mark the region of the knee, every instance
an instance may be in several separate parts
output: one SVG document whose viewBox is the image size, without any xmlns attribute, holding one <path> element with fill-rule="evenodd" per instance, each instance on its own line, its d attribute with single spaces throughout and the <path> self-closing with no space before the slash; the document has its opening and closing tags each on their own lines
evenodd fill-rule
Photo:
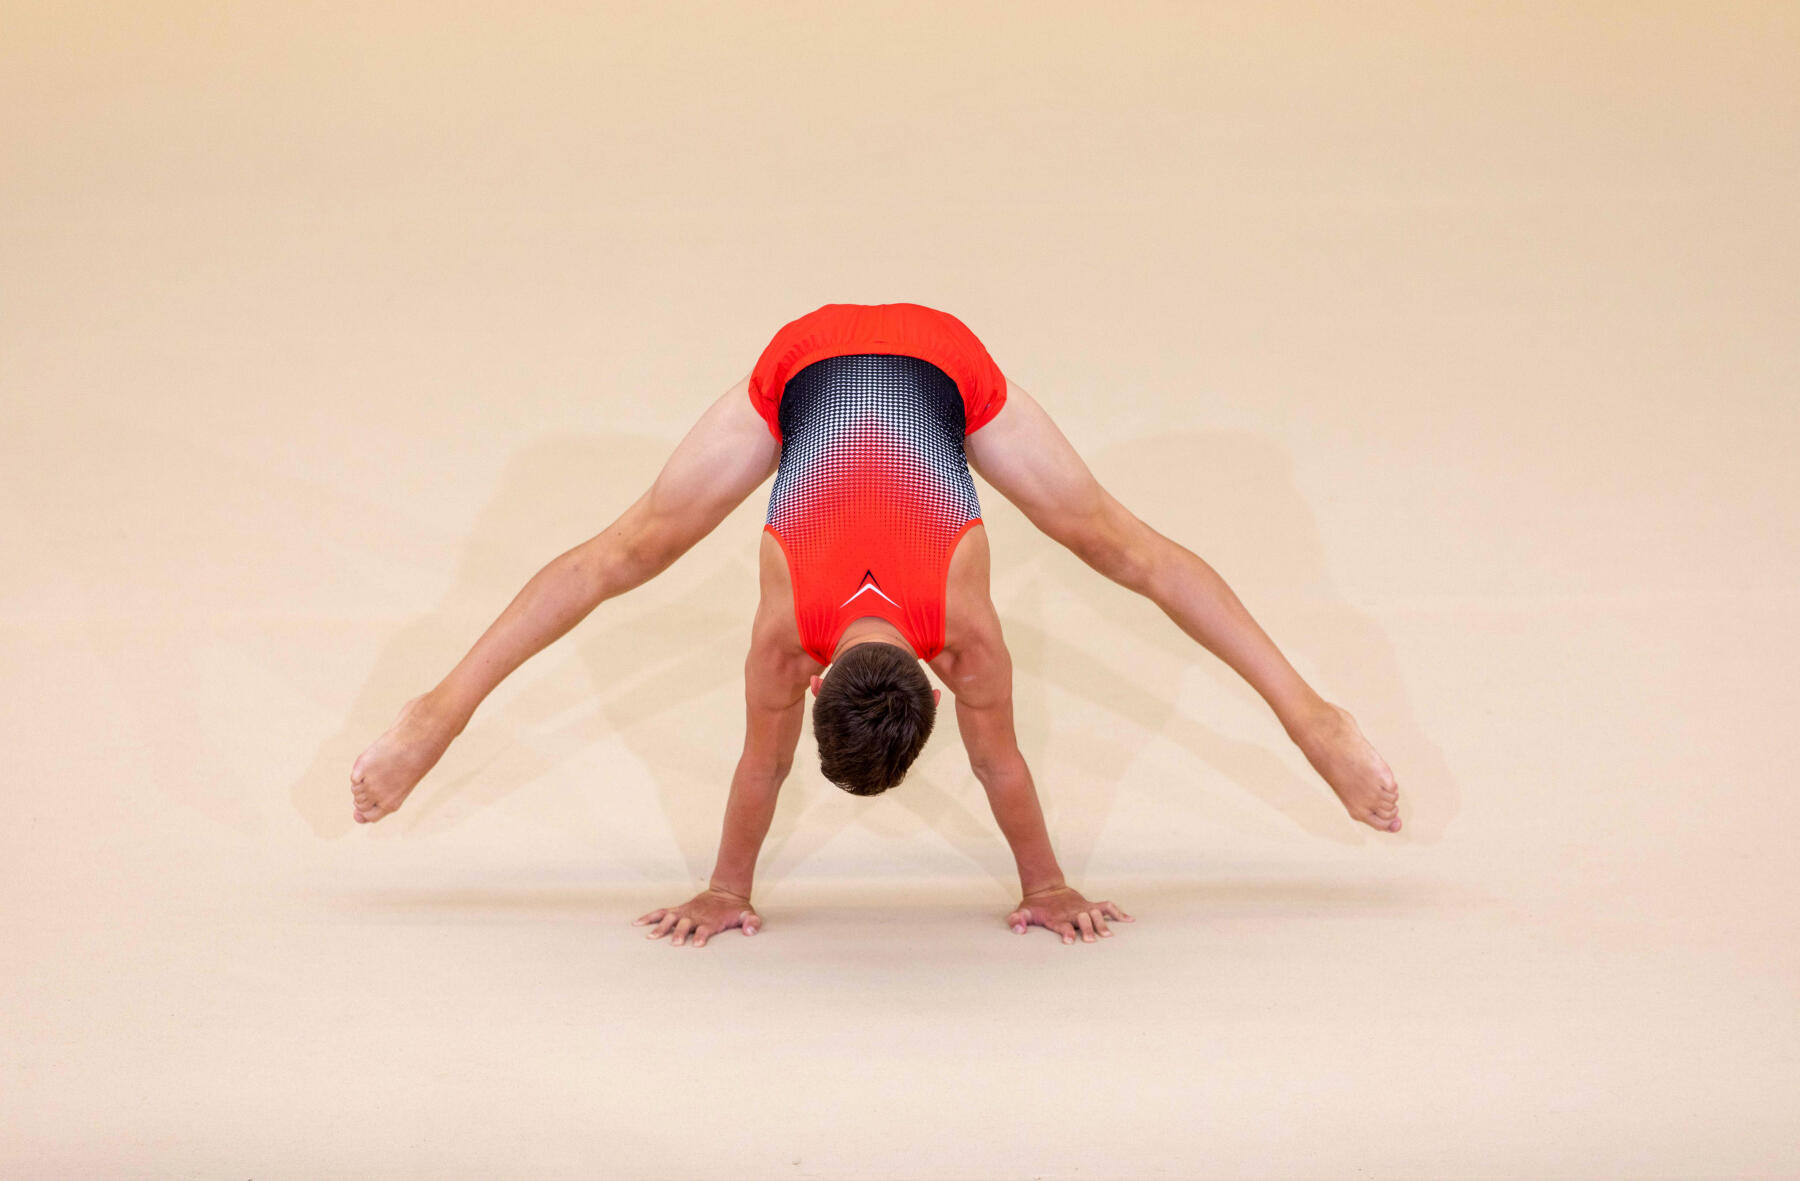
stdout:
<svg viewBox="0 0 1800 1181">
<path fill-rule="evenodd" d="M 608 572 L 616 581 L 628 587 L 639 585 L 666 569 L 684 551 L 667 522 L 653 519 L 634 523 L 620 531 L 608 554 L 610 565 Z"/>
<path fill-rule="evenodd" d="M 1145 527 L 1129 528 L 1120 522 L 1098 515 L 1073 531 L 1065 543 L 1083 561 L 1098 572 L 1129 589 L 1142 593 L 1149 588 L 1154 565 L 1154 552 Z"/>
</svg>

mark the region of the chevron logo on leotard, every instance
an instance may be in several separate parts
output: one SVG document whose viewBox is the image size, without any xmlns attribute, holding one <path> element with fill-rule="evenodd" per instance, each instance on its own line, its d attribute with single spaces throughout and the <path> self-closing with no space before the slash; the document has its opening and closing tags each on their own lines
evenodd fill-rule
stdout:
<svg viewBox="0 0 1800 1181">
<path fill-rule="evenodd" d="M 846 606 L 861 595 L 871 591 L 880 597 L 898 608 L 900 605 L 879 589 L 871 570 L 867 570 L 857 590 L 842 603 L 840 607 Z"/>
</svg>

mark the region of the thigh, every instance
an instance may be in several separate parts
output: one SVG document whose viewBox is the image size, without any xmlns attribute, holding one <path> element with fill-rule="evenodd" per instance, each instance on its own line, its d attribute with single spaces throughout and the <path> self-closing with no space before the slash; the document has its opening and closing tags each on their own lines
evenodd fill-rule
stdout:
<svg viewBox="0 0 1800 1181">
<path fill-rule="evenodd" d="M 1116 501 L 1103 489 L 1082 459 L 1041 406 L 1016 384 L 1009 383 L 1006 404 L 992 421 L 967 437 L 964 448 L 975 471 L 1024 513 L 1038 528 L 1065 545 L 1076 548 L 1084 537 L 1120 511 Z"/>
</svg>

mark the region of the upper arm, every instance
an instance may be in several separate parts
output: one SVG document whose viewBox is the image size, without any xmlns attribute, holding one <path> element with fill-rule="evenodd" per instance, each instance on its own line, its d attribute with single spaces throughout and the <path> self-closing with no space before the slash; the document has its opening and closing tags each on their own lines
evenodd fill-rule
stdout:
<svg viewBox="0 0 1800 1181">
<path fill-rule="evenodd" d="M 991 603 L 983 597 L 976 610 L 964 611 L 957 644 L 932 661 L 930 666 L 953 695 L 960 737 L 978 778 L 987 784 L 995 771 L 1020 758 L 1013 721 L 1012 662 Z"/>
<path fill-rule="evenodd" d="M 773 619 L 766 605 L 759 608 L 745 665 L 746 731 L 743 758 L 753 765 L 768 767 L 783 775 L 791 764 L 803 724 L 805 691 L 813 668 L 819 667 Z M 792 628 L 790 611 L 788 629 Z"/>
</svg>

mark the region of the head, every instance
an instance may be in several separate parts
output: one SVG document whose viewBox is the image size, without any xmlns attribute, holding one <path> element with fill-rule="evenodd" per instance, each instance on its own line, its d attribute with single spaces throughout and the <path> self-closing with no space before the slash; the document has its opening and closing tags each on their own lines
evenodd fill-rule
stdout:
<svg viewBox="0 0 1800 1181">
<path fill-rule="evenodd" d="M 822 677 L 813 677 L 813 726 L 824 776 L 852 795 L 876 795 L 900 783 L 932 731 L 939 694 L 930 685 L 916 656 L 908 648 L 873 638 L 842 649 Z"/>
</svg>

